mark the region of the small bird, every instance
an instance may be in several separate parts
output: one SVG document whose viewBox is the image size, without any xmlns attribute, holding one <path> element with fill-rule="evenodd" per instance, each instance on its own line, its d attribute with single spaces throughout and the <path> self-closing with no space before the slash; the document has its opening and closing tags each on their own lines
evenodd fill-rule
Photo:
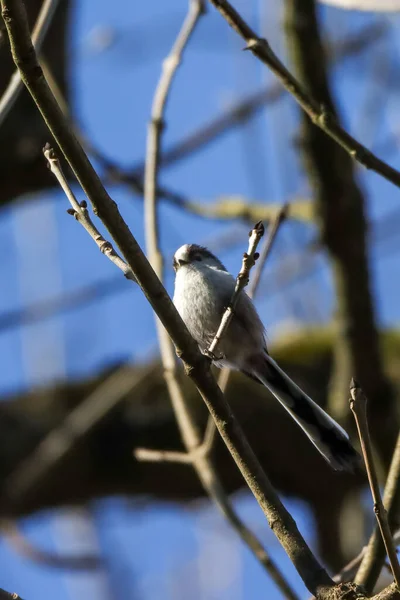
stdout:
<svg viewBox="0 0 400 600">
<path fill-rule="evenodd" d="M 360 457 L 351 445 L 347 433 L 319 406 L 293 382 L 270 356 L 266 346 L 265 329 L 252 301 L 243 289 L 240 293 L 235 309 L 234 315 L 218 346 L 217 356 L 213 358 L 214 364 L 220 368 L 227 367 L 241 372 L 265 386 L 279 401 L 299 425 L 325 459 L 335 470 L 352 471 L 360 464 Z M 173 302 L 191 334 L 198 344 L 202 352 L 206 353 L 218 329 L 224 311 L 229 304 L 235 287 L 235 280 L 216 256 L 206 248 L 195 244 L 185 244 L 174 253 L 173 266 L 176 274 Z"/>
</svg>

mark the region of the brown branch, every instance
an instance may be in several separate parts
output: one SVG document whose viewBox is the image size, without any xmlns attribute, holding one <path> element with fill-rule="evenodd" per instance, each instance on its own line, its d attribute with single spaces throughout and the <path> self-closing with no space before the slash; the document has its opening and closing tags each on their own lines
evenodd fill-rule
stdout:
<svg viewBox="0 0 400 600">
<path fill-rule="evenodd" d="M 400 600 L 400 593 L 395 583 L 392 583 L 392 584 L 371 598 L 371 600 Z"/>
<path fill-rule="evenodd" d="M 267 105 L 273 104 L 282 98 L 285 90 L 278 81 L 236 102 L 222 113 L 194 130 L 185 137 L 164 150 L 160 157 L 160 168 L 166 168 L 190 156 L 216 140 L 233 128 L 245 123 L 254 116 Z M 375 23 L 367 26 L 358 34 L 352 34 L 349 38 L 334 44 L 328 49 L 328 57 L 333 64 L 344 58 L 349 58 L 366 49 L 370 43 L 381 39 L 388 28 L 385 23 Z M 133 166 L 129 173 L 118 170 L 129 180 L 137 182 L 143 175 L 146 163 L 142 161 Z M 251 221 L 264 220 L 264 217 L 250 218 Z M 110 162 L 109 167 L 118 168 Z M 161 198 L 164 192 L 160 190 Z"/>
<path fill-rule="evenodd" d="M 350 395 L 351 393 L 350 407 L 354 415 L 360 440 L 362 452 L 365 464 L 374 505 L 374 510 L 380 531 L 391 566 L 394 578 L 400 591 L 400 568 L 395 547 L 390 529 L 386 511 L 381 498 L 378 480 L 373 460 L 372 450 L 372 446 L 370 438 L 366 413 L 366 407 L 367 399 L 359 385 L 353 378 L 350 385 Z"/>
<path fill-rule="evenodd" d="M 378 527 L 376 527 L 370 538 L 355 579 L 356 583 L 362 585 L 370 594 L 374 588 L 382 568 L 385 558 L 385 548 Z M 392 531 L 397 533 L 393 535 L 395 544 L 398 545 L 400 541 L 398 528 L 400 515 L 399 509 L 400 501 L 400 434 L 399 434 L 387 478 L 383 498 L 383 503 L 387 511 L 388 520 Z"/>
<path fill-rule="evenodd" d="M 272 50 L 266 39 L 258 37 L 256 34 L 227 0 L 210 0 L 227 22 L 246 42 L 246 50 L 249 50 L 275 74 L 283 85 L 307 114 L 315 125 L 321 129 L 347 152 L 352 158 L 365 167 L 374 171 L 398 187 L 400 187 L 400 172 L 381 160 L 343 129 L 337 121 L 334 115 L 330 112 L 305 90 L 297 80 L 286 68 Z"/>
<path fill-rule="evenodd" d="M 44 78 L 31 42 L 25 11 L 21 0 L 1 0 L 2 14 L 6 25 L 13 58 L 21 73 L 22 78 L 38 107 L 45 121 L 93 206 L 94 211 L 101 219 L 117 244 L 150 303 L 170 335 L 189 375 L 197 387 L 208 409 L 213 416 L 222 437 L 248 485 L 261 507 L 273 531 L 281 543 L 309 590 L 328 599 L 333 582 L 314 556 L 301 535 L 292 517 L 283 506 L 256 458 L 240 426 L 210 372 L 209 362 L 200 352 L 196 343 L 190 335 L 164 288 L 149 264 L 140 247 L 122 218 L 115 203 L 110 198 L 54 99 Z"/>
<path fill-rule="evenodd" d="M 210 357 L 216 356 L 218 346 L 226 332 L 233 317 L 236 306 L 242 291 L 248 284 L 251 270 L 259 256 L 256 251 L 259 243 L 264 233 L 264 226 L 262 222 L 258 222 L 249 233 L 249 239 L 248 250 L 243 254 L 242 266 L 236 280 L 235 288 L 229 303 L 222 316 L 220 324 L 214 338 L 207 351 Z"/>
<path fill-rule="evenodd" d="M 7 520 L 2 520 L 0 523 L 0 530 L 4 535 L 6 540 L 19 554 L 32 561 L 39 564 L 58 569 L 64 569 L 72 571 L 90 571 L 97 570 L 103 566 L 101 557 L 93 555 L 62 555 L 47 551 L 33 545 L 20 531 L 15 521 Z"/>
<path fill-rule="evenodd" d="M 235 127 L 245 123 L 266 105 L 273 104 L 283 96 L 285 90 L 279 82 L 240 100 L 227 110 L 210 121 L 202 125 L 187 136 L 163 151 L 159 159 L 160 168 L 168 167 L 183 159 L 189 157 L 217 139 Z M 157 196 L 168 201 L 174 205 L 202 217 L 227 219 L 234 218 L 243 218 L 253 223 L 259 220 L 266 221 L 269 217 L 265 212 L 265 204 L 253 205 L 237 203 L 217 201 L 214 206 L 193 201 L 183 195 L 163 186 L 157 186 Z M 137 194 L 143 195 L 143 176 L 145 164 L 142 160 L 128 171 L 121 168 L 114 162 L 98 152 L 89 144 L 89 152 L 94 155 L 104 170 L 107 181 L 121 183 L 127 185 Z M 369 43 L 379 40 L 387 30 L 387 24 L 375 23 L 364 29 L 358 34 L 331 47 L 329 53 L 329 57 L 334 64 L 341 59 L 351 57 L 365 49 Z"/>
<path fill-rule="evenodd" d="M 255 297 L 260 281 L 261 275 L 267 260 L 270 254 L 281 225 L 287 217 L 290 208 L 290 204 L 286 204 L 280 208 L 275 217 L 274 221 L 272 221 L 267 231 L 267 237 L 253 271 L 253 276 L 248 287 L 248 294 L 251 298 Z M 215 439 L 216 427 L 211 415 L 208 419 L 207 425 L 202 446 L 206 454 L 210 453 L 212 449 Z M 229 383 L 231 372 L 229 368 L 223 368 L 218 379 L 218 384 L 222 392 L 225 393 Z"/>
<path fill-rule="evenodd" d="M 92 221 L 89 214 L 86 201 L 78 202 L 69 185 L 62 171 L 60 162 L 56 156 L 54 150 L 47 143 L 43 151 L 51 171 L 52 171 L 68 199 L 72 207 L 68 212 L 80 223 L 95 242 L 101 252 L 108 257 L 110 261 L 114 263 L 123 273 L 126 278 L 131 280 L 136 281 L 131 269 L 121 257 L 115 251 L 111 243 L 104 238 L 95 226 Z"/>
<path fill-rule="evenodd" d="M 163 63 L 163 71 L 157 86 L 154 98 L 148 134 L 146 157 L 145 180 L 145 228 L 148 253 L 151 258 L 150 262 L 161 280 L 162 274 L 161 254 L 158 248 L 158 229 L 156 205 L 159 161 L 160 157 L 160 144 L 162 131 L 164 127 L 164 112 L 173 80 L 181 61 L 184 50 L 197 24 L 200 17 L 205 11 L 204 0 L 189 0 L 189 11 L 170 53 Z"/>
<path fill-rule="evenodd" d="M 251 298 L 255 297 L 261 278 L 262 272 L 270 254 L 278 234 L 279 229 L 290 213 L 291 209 L 291 204 L 284 204 L 277 213 L 274 221 L 272 221 L 268 230 L 268 235 L 254 270 L 252 279 L 250 282 L 248 289 L 248 294 Z"/>
<path fill-rule="evenodd" d="M 156 317 L 156 323 L 165 381 L 186 452 L 175 452 L 138 449 L 134 452 L 136 459 L 143 460 L 177 462 L 192 464 L 206 492 L 276 584 L 284 596 L 290 600 L 298 600 L 297 596 L 279 569 L 269 556 L 258 539 L 238 516 L 227 496 L 210 457 L 206 456 L 200 445 L 201 440 L 190 403 L 185 396 L 177 378 L 175 353 L 167 332 Z M 169 55 L 163 64 L 163 71 L 154 96 L 151 120 L 149 126 L 145 175 L 145 226 L 147 250 L 150 262 L 159 278 L 163 282 L 163 260 L 159 245 L 159 231 L 157 207 L 157 198 L 159 159 L 161 150 L 161 138 L 164 125 L 164 114 L 173 79 L 182 57 L 185 48 L 204 9 L 202 0 L 189 0 L 189 8 L 187 16 Z"/>
<path fill-rule="evenodd" d="M 101 422 L 110 411 L 114 407 L 130 392 L 152 374 L 153 370 L 151 366 L 137 372 L 131 370 L 127 365 L 113 373 L 68 414 L 61 424 L 53 429 L 15 470 L 8 477 L 2 490 L 1 507 L 2 516 L 6 517 L 8 513 L 12 514 L 18 504 L 25 496 L 30 495 L 39 489 L 43 480 L 73 449 L 89 432 Z"/>
</svg>

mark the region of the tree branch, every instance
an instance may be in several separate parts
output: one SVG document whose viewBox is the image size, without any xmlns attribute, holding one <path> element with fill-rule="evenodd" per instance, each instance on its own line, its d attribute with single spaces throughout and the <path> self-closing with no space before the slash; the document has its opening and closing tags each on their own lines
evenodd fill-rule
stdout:
<svg viewBox="0 0 400 600">
<path fill-rule="evenodd" d="M 227 0 L 210 0 L 227 22 L 246 42 L 246 50 L 249 50 L 275 74 L 283 85 L 307 114 L 315 125 L 321 129 L 347 152 L 352 158 L 365 167 L 374 171 L 398 187 L 400 187 L 400 172 L 381 160 L 343 129 L 337 121 L 334 115 L 324 106 L 320 105 L 318 101 L 307 92 L 273 52 L 266 39 L 258 37 L 256 34 Z"/>
<path fill-rule="evenodd" d="M 205 454 L 200 446 L 201 439 L 196 424 L 190 402 L 186 399 L 177 377 L 175 353 L 167 332 L 157 317 L 156 323 L 165 380 L 181 436 L 186 449 L 185 453 L 139 449 L 135 453 L 136 459 L 145 460 L 181 462 L 192 465 L 207 493 L 276 584 L 286 598 L 290 600 L 298 600 L 297 596 L 283 575 L 264 549 L 260 541 L 240 519 L 229 500 L 210 457 Z M 176 71 L 181 61 L 184 50 L 204 9 L 204 2 L 200 0 L 189 0 L 189 8 L 187 16 L 169 55 L 163 64 L 163 71 L 155 92 L 148 136 L 145 175 L 145 221 L 146 243 L 150 263 L 161 281 L 163 281 L 163 260 L 159 244 L 159 229 L 157 207 L 158 174 L 161 149 L 161 138 L 164 125 L 164 115 L 167 101 Z"/>
<path fill-rule="evenodd" d="M 385 558 L 385 548 L 378 527 L 376 527 L 370 538 L 355 578 L 356 583 L 363 586 L 369 594 L 373 590 L 380 574 Z M 386 482 L 383 498 L 383 503 L 387 511 L 388 520 L 392 532 L 396 531 L 397 535 L 393 537 L 397 546 L 400 542 L 399 532 L 398 529 L 400 525 L 399 521 L 400 489 L 400 434 L 399 434 Z"/>
<path fill-rule="evenodd" d="M 14 521 L 4 519 L 0 521 L 0 530 L 4 535 L 7 542 L 22 556 L 34 562 L 51 568 L 64 569 L 71 571 L 91 571 L 100 569 L 103 565 L 100 557 L 95 555 L 87 554 L 72 555 L 58 554 L 43 550 L 32 544 L 20 531 L 17 525 Z"/>
<path fill-rule="evenodd" d="M 378 480 L 373 460 L 372 451 L 372 446 L 369 434 L 366 412 L 366 407 L 367 399 L 359 385 L 353 378 L 350 387 L 350 395 L 351 393 L 350 407 L 354 415 L 359 435 L 363 455 L 374 505 L 374 511 L 385 547 L 391 566 L 394 578 L 398 588 L 400 591 L 400 568 L 395 547 L 389 525 L 386 511 L 381 498 Z"/>
<path fill-rule="evenodd" d="M 226 332 L 234 315 L 235 308 L 239 299 L 240 294 L 244 288 L 248 285 L 250 272 L 251 268 L 254 266 L 259 255 L 256 251 L 259 243 L 264 233 L 264 226 L 262 222 L 258 222 L 249 233 L 249 239 L 248 250 L 243 254 L 242 266 L 236 280 L 236 285 L 228 306 L 223 314 L 220 324 L 214 338 L 207 351 L 210 357 L 216 356 L 218 346 Z"/>
<path fill-rule="evenodd" d="M 254 298 L 259 285 L 262 272 L 269 256 L 277 236 L 280 227 L 286 218 L 290 209 L 290 205 L 286 204 L 280 208 L 276 215 L 274 220 L 270 225 L 267 231 L 268 234 L 253 272 L 253 276 L 248 288 L 248 295 L 252 298 Z M 211 452 L 215 439 L 216 427 L 211 415 L 208 419 L 207 425 L 202 446 L 207 454 Z M 229 383 L 231 372 L 229 368 L 223 368 L 218 379 L 218 384 L 222 392 L 225 393 Z"/>
<path fill-rule="evenodd" d="M 164 150 L 160 157 L 160 168 L 166 168 L 190 156 L 216 140 L 233 128 L 245 123 L 268 105 L 271 105 L 281 99 L 284 93 L 284 87 L 278 82 L 236 101 L 219 115 L 199 127 L 180 140 Z M 374 23 L 362 29 L 360 33 L 353 33 L 349 38 L 334 44 L 328 48 L 328 57 L 331 62 L 336 64 L 339 60 L 354 56 L 367 48 L 369 44 L 382 38 L 387 29 L 387 25 L 382 23 Z M 146 162 L 142 161 L 133 166 L 130 172 L 118 171 L 126 178 L 126 182 L 136 182 L 143 177 Z M 266 220 L 262 217 L 251 217 L 249 221 Z M 118 168 L 110 162 L 109 168 Z"/>
<path fill-rule="evenodd" d="M 393 583 L 377 594 L 370 599 L 372 600 L 400 600 L 400 593 L 395 583 Z"/>
<path fill-rule="evenodd" d="M 136 282 L 136 280 L 131 269 L 122 258 L 118 255 L 109 241 L 105 240 L 93 223 L 89 215 L 86 201 L 78 202 L 69 185 L 62 171 L 60 163 L 53 150 L 48 143 L 43 150 L 45 157 L 52 172 L 56 178 L 68 199 L 72 207 L 68 212 L 80 223 L 95 242 L 101 252 L 108 257 L 110 261 L 114 263 L 123 273 L 126 278 Z"/>
<path fill-rule="evenodd" d="M 153 373 L 153 368 L 150 366 L 138 371 L 132 371 L 127 365 L 112 374 L 106 379 L 75 408 L 67 415 L 61 424 L 53 429 L 27 457 L 7 478 L 2 488 L 1 507 L 2 517 L 6 517 L 9 513 L 13 514 L 15 508 L 24 497 L 31 495 L 40 487 L 43 480 L 91 430 L 99 424 L 105 417 L 127 394 L 131 392 Z"/>
</svg>

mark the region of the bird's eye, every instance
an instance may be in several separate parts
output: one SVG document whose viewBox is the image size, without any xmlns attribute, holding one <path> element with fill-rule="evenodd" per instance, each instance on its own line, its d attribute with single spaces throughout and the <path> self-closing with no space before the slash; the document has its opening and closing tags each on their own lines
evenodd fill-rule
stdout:
<svg viewBox="0 0 400 600">
<path fill-rule="evenodd" d="M 202 259 L 201 255 L 197 254 L 194 256 L 194 259 L 197 261 L 202 261 Z"/>
</svg>

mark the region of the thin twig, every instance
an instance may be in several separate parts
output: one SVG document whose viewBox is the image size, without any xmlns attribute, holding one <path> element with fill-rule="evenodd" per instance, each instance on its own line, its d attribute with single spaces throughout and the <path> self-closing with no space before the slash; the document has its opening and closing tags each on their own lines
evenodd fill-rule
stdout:
<svg viewBox="0 0 400 600">
<path fill-rule="evenodd" d="M 7 478 L 1 500 L 1 512 L 3 516 L 12 514 L 20 499 L 32 493 L 41 486 L 44 477 L 48 476 L 60 461 L 70 453 L 75 445 L 106 417 L 109 412 L 137 387 L 153 374 L 153 367 L 149 366 L 134 372 L 127 365 L 112 374 L 105 380 L 65 417 L 61 424 L 53 429 L 30 454 Z"/>
<path fill-rule="evenodd" d="M 400 591 L 400 568 L 395 547 L 389 525 L 386 511 L 382 502 L 378 480 L 373 460 L 372 449 L 366 413 L 366 407 L 367 399 L 358 383 L 353 378 L 350 385 L 350 395 L 351 393 L 350 407 L 353 413 L 356 423 L 360 440 L 363 455 L 374 505 L 374 511 L 390 563 L 395 581 Z"/>
<path fill-rule="evenodd" d="M 277 212 L 275 218 L 268 227 L 266 239 L 253 271 L 253 275 L 248 287 L 247 293 L 251 298 L 255 297 L 260 281 L 261 275 L 267 260 L 270 254 L 278 233 L 280 227 L 288 215 L 290 204 L 285 204 Z M 215 440 L 216 428 L 214 420 L 209 416 L 202 445 L 205 453 L 207 454 L 211 452 Z M 224 394 L 228 386 L 231 374 L 231 370 L 225 367 L 221 372 L 218 379 L 218 385 Z"/>
<path fill-rule="evenodd" d="M 170 451 L 162 450 L 157 450 L 145 448 L 136 448 L 133 453 L 135 457 L 138 461 L 149 462 L 165 462 L 169 463 L 192 464 L 193 462 L 193 458 L 191 454 L 187 452 Z"/>
<path fill-rule="evenodd" d="M 87 207 L 86 201 L 78 202 L 69 185 L 62 171 L 60 163 L 54 151 L 47 143 L 43 151 L 48 163 L 50 169 L 55 176 L 68 199 L 72 207 L 68 212 L 75 217 L 78 222 L 83 226 L 103 254 L 121 270 L 126 278 L 136 282 L 136 280 L 131 269 L 127 264 L 115 251 L 111 243 L 104 238 L 92 222 Z"/>
<path fill-rule="evenodd" d="M 0 522 L 0 532 L 4 535 L 5 539 L 13 548 L 18 553 L 28 559 L 38 564 L 53 568 L 74 571 L 91 571 L 100 569 L 103 566 L 101 557 L 89 554 L 70 555 L 58 554 L 44 550 L 33 545 L 20 531 L 15 521 L 3 518 Z"/>
<path fill-rule="evenodd" d="M 241 293 L 244 288 L 248 285 L 251 268 L 254 266 L 259 255 L 256 251 L 259 243 L 264 233 L 264 226 L 260 220 L 249 233 L 249 241 L 248 250 L 243 254 L 242 266 L 236 280 L 236 285 L 228 306 L 224 312 L 219 326 L 214 338 L 206 353 L 211 357 L 216 356 L 218 346 L 226 332 L 233 317 L 235 309 Z"/>
<path fill-rule="evenodd" d="M 321 600 L 329 595 L 333 582 L 311 551 L 299 531 L 295 522 L 283 505 L 260 465 L 229 405 L 220 391 L 210 370 L 209 360 L 201 354 L 195 341 L 190 335 L 167 293 L 122 217 L 117 206 L 109 196 L 50 91 L 39 65 L 31 40 L 25 11 L 21 0 L 0 0 L 14 61 L 20 70 L 22 79 L 79 182 L 97 214 L 117 244 L 151 305 L 166 328 L 184 364 L 186 371 L 197 387 L 208 409 L 215 419 L 222 438 L 280 542 L 311 593 L 319 593 Z"/>
<path fill-rule="evenodd" d="M 376 527 L 370 538 L 355 578 L 355 582 L 364 587 L 368 593 L 372 593 L 372 591 L 380 574 L 385 557 L 385 548 L 378 527 Z M 399 520 L 400 488 L 400 435 L 399 433 L 386 481 L 383 497 L 383 503 L 387 511 L 387 515 L 390 527 L 397 530 L 393 537 L 396 547 L 400 542 Z"/>
<path fill-rule="evenodd" d="M 38 53 L 39 53 L 43 42 L 58 4 L 60 0 L 44 0 L 33 29 L 32 34 L 32 42 Z M 23 87 L 20 73 L 17 68 L 12 76 L 8 85 L 0 99 L 0 127 L 1 127 L 17 99 Z"/>
<path fill-rule="evenodd" d="M 337 143 L 349 153 L 352 158 L 365 167 L 374 171 L 398 187 L 400 187 L 400 172 L 381 160 L 343 129 L 326 107 L 319 104 L 302 86 L 283 64 L 272 50 L 267 40 L 258 36 L 245 21 L 230 3 L 226 0 L 208 0 L 213 4 L 228 23 L 246 42 L 246 50 L 249 50 L 272 71 L 301 107 L 309 116 L 313 123 L 320 128 Z"/>
<path fill-rule="evenodd" d="M 271 223 L 268 229 L 268 235 L 264 245 L 263 246 L 254 269 L 253 275 L 248 287 L 248 295 L 253 299 L 258 288 L 263 269 L 270 254 L 280 228 L 282 224 L 286 219 L 290 211 L 290 204 L 285 204 L 278 211 L 275 218 Z"/>
<path fill-rule="evenodd" d="M 264 549 L 261 543 L 240 519 L 230 503 L 211 459 L 205 456 L 200 444 L 201 438 L 195 422 L 193 411 L 185 396 L 177 378 L 175 353 L 167 332 L 157 317 L 156 324 L 165 379 L 169 394 L 186 452 L 177 452 L 137 449 L 134 454 L 137 459 L 144 460 L 178 462 L 192 465 L 207 493 L 271 577 L 286 598 L 290 600 L 297 600 L 297 596 L 283 575 Z M 161 138 L 164 125 L 164 114 L 172 83 L 184 51 L 198 21 L 204 10 L 204 2 L 200 0 L 189 0 L 189 8 L 187 16 L 169 55 L 163 64 L 163 70 L 155 93 L 148 133 L 145 174 L 145 226 L 147 250 L 150 262 L 159 278 L 163 282 L 163 260 L 159 245 L 159 232 L 157 202 L 159 159 L 161 150 Z"/>
</svg>

